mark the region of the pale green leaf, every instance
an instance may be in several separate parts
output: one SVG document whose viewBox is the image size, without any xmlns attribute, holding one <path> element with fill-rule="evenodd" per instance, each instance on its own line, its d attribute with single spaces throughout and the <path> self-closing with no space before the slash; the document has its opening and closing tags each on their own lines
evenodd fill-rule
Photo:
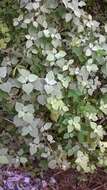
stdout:
<svg viewBox="0 0 107 190">
<path fill-rule="evenodd" d="M 30 72 L 28 70 L 24 69 L 18 69 L 18 70 L 20 74 L 21 75 L 26 78 L 27 77 L 29 76 Z"/>
<path fill-rule="evenodd" d="M 8 160 L 7 156 L 3 155 L 0 155 L 0 164 L 9 164 L 9 160 Z"/>
<path fill-rule="evenodd" d="M 68 125 L 67 127 L 68 133 L 69 133 L 73 132 L 74 128 L 73 125 Z"/>
<path fill-rule="evenodd" d="M 24 105 L 22 103 L 18 102 L 16 102 L 15 106 L 15 110 L 18 112 L 23 111 Z"/>
<path fill-rule="evenodd" d="M 57 165 L 56 160 L 51 160 L 50 162 L 49 160 L 48 167 L 51 169 L 55 169 Z"/>
<path fill-rule="evenodd" d="M 29 105 L 24 106 L 23 111 L 25 112 L 34 113 L 34 108 L 32 104 L 27 104 Z"/>
<path fill-rule="evenodd" d="M 55 77 L 53 71 L 49 71 L 46 76 L 45 81 L 46 79 L 47 84 L 52 85 L 56 84 Z"/>
<path fill-rule="evenodd" d="M 47 57 L 47 60 L 51 62 L 54 61 L 55 61 L 55 55 L 51 53 L 49 53 Z"/>
<path fill-rule="evenodd" d="M 29 82 L 32 82 L 36 81 L 38 77 L 34 74 L 30 74 L 28 77 Z"/>
<path fill-rule="evenodd" d="M 37 98 L 38 103 L 42 105 L 45 105 L 46 103 L 46 96 L 44 95 L 39 95 Z"/>
<path fill-rule="evenodd" d="M 56 59 L 60 59 L 66 56 L 66 52 L 61 50 L 61 51 L 58 52 L 55 56 Z"/>
<path fill-rule="evenodd" d="M 34 118 L 33 114 L 31 113 L 24 113 L 23 120 L 27 122 L 28 123 L 32 123 Z"/>
<path fill-rule="evenodd" d="M 20 161 L 23 165 L 24 164 L 28 161 L 26 157 L 20 157 Z"/>
<path fill-rule="evenodd" d="M 21 83 L 23 84 L 27 82 L 27 78 L 23 77 L 25 76 L 20 76 L 17 80 Z"/>
<path fill-rule="evenodd" d="M 8 81 L 2 84 L 0 84 L 0 89 L 5 92 L 8 93 L 10 93 L 11 89 L 13 85 Z"/>
<path fill-rule="evenodd" d="M 7 73 L 7 67 L 0 67 L 0 78 L 5 78 Z"/>
<path fill-rule="evenodd" d="M 33 85 L 30 83 L 26 83 L 28 84 L 23 84 L 22 88 L 26 93 L 27 94 L 29 95 L 33 90 Z"/>
<path fill-rule="evenodd" d="M 35 144 L 31 144 L 30 147 L 30 154 L 33 155 L 37 152 L 37 146 Z"/>
<path fill-rule="evenodd" d="M 26 45 L 27 50 L 28 48 L 32 47 L 33 43 L 32 40 L 27 40 Z"/>
</svg>

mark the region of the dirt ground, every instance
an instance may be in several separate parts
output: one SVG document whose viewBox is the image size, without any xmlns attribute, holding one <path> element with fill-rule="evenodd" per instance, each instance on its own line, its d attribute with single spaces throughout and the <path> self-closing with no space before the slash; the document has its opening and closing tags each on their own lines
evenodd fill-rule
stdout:
<svg viewBox="0 0 107 190">
<path fill-rule="evenodd" d="M 73 169 L 70 169 L 66 171 L 58 170 L 49 170 L 45 173 L 42 174 L 42 176 L 34 177 L 33 177 L 31 173 L 22 169 L 18 169 L 6 167 L 2 167 L 1 169 L 0 167 L 0 190 L 107 190 L 107 171 L 106 171 L 103 169 L 97 169 L 95 173 L 94 171 L 94 174 L 84 174 L 80 173 Z"/>
<path fill-rule="evenodd" d="M 54 178 L 56 181 L 55 185 L 52 186 L 50 183 L 49 181 L 49 187 L 45 190 L 107 190 L 107 172 L 102 169 L 98 169 L 94 174 L 81 174 L 76 171 L 72 169 L 69 170 L 64 172 L 62 171 L 58 171 L 53 174 L 51 174 L 52 178 Z M 47 178 L 46 180 L 48 181 L 49 177 L 49 172 Z"/>
</svg>

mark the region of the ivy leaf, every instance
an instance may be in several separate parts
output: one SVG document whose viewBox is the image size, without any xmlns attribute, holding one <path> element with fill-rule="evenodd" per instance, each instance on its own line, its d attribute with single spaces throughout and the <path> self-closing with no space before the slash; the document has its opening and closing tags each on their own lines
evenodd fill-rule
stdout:
<svg viewBox="0 0 107 190">
<path fill-rule="evenodd" d="M 22 9 L 25 5 L 26 7 L 26 4 L 30 1 L 28 0 L 20 0 L 20 6 Z"/>
<path fill-rule="evenodd" d="M 35 2 L 31 4 L 33 5 L 32 6 L 34 10 L 37 10 L 39 7 L 39 2 Z"/>
<path fill-rule="evenodd" d="M 38 78 L 35 82 L 34 80 L 33 87 L 33 88 L 37 90 L 38 91 L 42 92 L 44 89 L 45 80 L 40 78 Z"/>
<path fill-rule="evenodd" d="M 67 9 L 69 1 L 70 0 L 62 0 L 62 1 Z"/>
<path fill-rule="evenodd" d="M 29 11 L 31 11 L 33 8 L 32 4 L 34 3 L 28 1 L 28 3 L 26 5 L 26 9 Z"/>
<path fill-rule="evenodd" d="M 21 132 L 22 136 L 25 136 L 29 134 L 32 129 L 31 130 L 31 126 L 26 126 L 22 128 L 22 134 Z"/>
<path fill-rule="evenodd" d="M 51 143 L 55 142 L 54 141 L 52 135 L 47 135 L 47 140 Z"/>
<path fill-rule="evenodd" d="M 1 90 L 0 91 L 0 99 L 1 103 L 2 101 L 7 99 L 8 97 L 7 93 L 6 93 Z"/>
<path fill-rule="evenodd" d="M 74 156 L 72 155 L 74 154 L 72 149 L 69 149 L 68 152 L 68 157 Z"/>
<path fill-rule="evenodd" d="M 38 133 L 38 129 L 35 125 L 35 127 L 31 127 L 32 129 L 30 132 L 30 134 L 31 136 L 36 138 L 36 136 L 37 138 L 39 134 Z"/>
<path fill-rule="evenodd" d="M 84 54 L 82 50 L 82 48 L 73 47 L 72 52 L 77 56 L 81 63 L 83 63 L 85 60 Z"/>
<path fill-rule="evenodd" d="M 103 73 L 104 76 L 107 77 L 107 63 L 103 64 L 103 65 L 101 69 Z"/>
<path fill-rule="evenodd" d="M 21 83 L 23 84 L 27 82 L 26 78 L 24 76 L 20 76 L 17 80 Z"/>
<path fill-rule="evenodd" d="M 52 111 L 50 115 L 51 120 L 55 122 L 57 122 L 58 119 L 60 115 L 60 113 L 56 111 Z"/>
<path fill-rule="evenodd" d="M 2 84 L 0 84 L 0 89 L 4 91 L 5 92 L 10 93 L 11 89 L 13 85 L 8 81 Z"/>
<path fill-rule="evenodd" d="M 18 114 L 18 115 L 19 118 L 23 118 L 24 114 L 24 112 L 23 111 L 19 111 Z"/>
<path fill-rule="evenodd" d="M 20 163 L 24 164 L 28 161 L 26 157 L 22 157 L 21 155 L 20 159 Z"/>
<path fill-rule="evenodd" d="M 35 144 L 31 144 L 30 147 L 30 154 L 33 155 L 37 152 L 37 146 Z"/>
<path fill-rule="evenodd" d="M 50 37 L 50 33 L 48 29 L 47 29 L 43 31 L 45 36 L 45 37 L 49 38 Z"/>
<path fill-rule="evenodd" d="M 79 7 L 87 6 L 85 5 L 87 4 L 83 1 L 81 1 L 78 3 Z"/>
<path fill-rule="evenodd" d="M 86 52 L 86 56 L 88 57 L 92 55 L 92 51 L 89 49 L 87 49 Z"/>
<path fill-rule="evenodd" d="M 15 109 L 18 113 L 19 112 L 23 110 L 24 106 L 22 103 L 16 102 Z"/>
<path fill-rule="evenodd" d="M 7 73 L 7 67 L 0 67 L 0 76 L 1 78 L 5 78 Z"/>
<path fill-rule="evenodd" d="M 7 45 L 4 40 L 5 39 L 0 39 L 0 49 L 5 49 Z"/>
<path fill-rule="evenodd" d="M 67 127 L 68 133 L 69 133 L 73 132 L 74 128 L 73 125 L 68 125 Z"/>
<path fill-rule="evenodd" d="M 39 135 L 37 135 L 38 136 L 35 136 L 34 142 L 37 146 L 39 144 L 40 140 Z"/>
<path fill-rule="evenodd" d="M 54 78 L 54 73 L 51 71 L 49 71 L 46 76 L 45 81 L 48 83 L 46 84 L 52 85 L 56 84 L 55 77 Z"/>
<path fill-rule="evenodd" d="M 26 93 L 27 94 L 29 95 L 33 90 L 33 85 L 30 83 L 26 83 L 28 84 L 23 84 L 22 88 Z"/>
<path fill-rule="evenodd" d="M 32 40 L 27 40 L 26 44 L 26 48 L 29 49 L 31 46 L 32 48 L 33 43 Z"/>
<path fill-rule="evenodd" d="M 0 164 L 9 164 L 9 160 L 8 160 L 7 156 L 3 155 L 0 155 Z"/>
<path fill-rule="evenodd" d="M 26 122 L 24 120 L 23 122 L 23 119 L 20 119 L 17 114 L 14 118 L 14 120 L 13 120 L 16 127 L 26 126 Z"/>
<path fill-rule="evenodd" d="M 52 126 L 52 123 L 50 122 L 49 122 L 45 123 L 46 124 L 42 127 L 41 131 L 43 131 L 41 132 L 49 130 Z"/>
<path fill-rule="evenodd" d="M 24 106 L 23 111 L 25 112 L 34 113 L 34 108 L 32 104 L 27 104 L 29 105 Z"/>
<path fill-rule="evenodd" d="M 78 133 L 78 140 L 79 140 L 79 142 L 82 144 L 83 143 L 86 142 L 86 133 L 84 133 L 84 131 L 82 130 Z M 88 134 L 87 134 L 88 135 Z M 88 136 L 87 136 L 88 137 Z"/>
<path fill-rule="evenodd" d="M 44 95 L 39 95 L 37 98 L 38 103 L 42 105 L 45 105 L 46 103 L 46 96 Z"/>
<path fill-rule="evenodd" d="M 24 69 L 18 69 L 18 70 L 20 74 L 21 75 L 26 78 L 27 77 L 29 76 L 30 72 L 28 70 Z"/>
<path fill-rule="evenodd" d="M 69 139 L 70 136 L 69 133 L 65 133 L 63 137 L 65 139 Z"/>
<path fill-rule="evenodd" d="M 50 129 L 52 127 L 52 123 L 51 122 L 47 122 L 46 124 L 45 122 L 44 129 L 46 130 Z"/>
<path fill-rule="evenodd" d="M 48 0 L 46 2 L 46 6 L 51 9 L 56 9 L 58 5 L 57 1 L 55 0 L 50 0 L 52 1 Z"/>
<path fill-rule="evenodd" d="M 84 109 L 80 111 L 83 111 L 84 114 L 86 114 L 86 112 L 91 113 L 89 114 L 96 113 L 96 108 L 92 105 L 89 103 L 86 104 L 86 105 L 81 108 Z"/>
<path fill-rule="evenodd" d="M 0 155 L 6 155 L 8 151 L 8 148 L 1 148 L 0 151 Z"/>
<path fill-rule="evenodd" d="M 70 22 L 72 18 L 72 14 L 71 13 L 67 13 L 66 12 L 65 17 L 66 22 Z"/>
<path fill-rule="evenodd" d="M 51 94 L 53 91 L 55 87 L 54 86 L 46 85 L 45 84 L 44 88 L 47 94 Z"/>
<path fill-rule="evenodd" d="M 81 90 L 80 92 L 77 88 L 76 90 L 74 89 L 70 90 L 68 92 L 68 98 L 74 98 L 72 99 L 76 102 L 80 101 L 80 97 L 82 96 Z"/>
<path fill-rule="evenodd" d="M 56 59 L 60 59 L 66 56 L 66 52 L 61 50 L 62 51 L 60 51 L 55 55 Z"/>
<path fill-rule="evenodd" d="M 30 74 L 28 77 L 29 82 L 32 82 L 36 81 L 38 77 L 34 74 Z"/>
<path fill-rule="evenodd" d="M 25 120 L 26 122 L 31 124 L 32 123 L 34 118 L 33 114 L 28 112 L 29 113 L 24 113 L 23 118 L 24 122 Z"/>
<path fill-rule="evenodd" d="M 51 160 L 50 162 L 49 160 L 48 167 L 51 169 L 55 169 L 57 165 L 56 160 Z"/>
<path fill-rule="evenodd" d="M 49 53 L 47 57 L 47 60 L 50 62 L 55 61 L 55 57 L 54 54 L 50 53 Z"/>
</svg>

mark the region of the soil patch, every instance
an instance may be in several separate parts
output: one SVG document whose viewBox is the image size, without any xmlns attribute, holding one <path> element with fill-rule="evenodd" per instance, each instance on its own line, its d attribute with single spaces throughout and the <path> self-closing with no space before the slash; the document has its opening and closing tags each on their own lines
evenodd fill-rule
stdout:
<svg viewBox="0 0 107 190">
<path fill-rule="evenodd" d="M 80 173 L 73 169 L 70 169 L 66 171 L 58 170 L 53 170 L 55 171 L 49 170 L 42 176 L 37 177 L 32 177 L 32 176 L 29 172 L 21 170 L 15 170 L 17 169 L 2 167 L 4 168 L 0 168 L 0 190 L 107 190 L 107 172 L 103 169 L 97 169 L 97 171 L 93 174 L 84 174 Z"/>
</svg>

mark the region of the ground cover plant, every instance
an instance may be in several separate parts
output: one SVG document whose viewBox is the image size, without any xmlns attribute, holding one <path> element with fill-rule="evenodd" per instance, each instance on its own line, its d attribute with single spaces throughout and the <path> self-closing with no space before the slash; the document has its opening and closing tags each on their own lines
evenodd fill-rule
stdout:
<svg viewBox="0 0 107 190">
<path fill-rule="evenodd" d="M 106 20 L 96 20 L 88 13 L 87 6 L 89 6 L 89 1 L 69 0 L 22 0 L 18 1 L 12 0 L 5 0 L 0 2 L 0 92 L 1 119 L 0 134 L 0 164 L 14 165 L 16 167 L 20 165 L 32 167 L 32 163 L 36 163 L 35 171 L 42 170 L 49 168 L 53 169 L 58 168 L 65 170 L 71 167 L 75 167 L 78 171 L 93 172 L 98 167 L 107 167 L 107 127 L 106 123 L 107 119 L 107 25 Z M 4 125 L 1 124 L 4 120 Z"/>
</svg>

